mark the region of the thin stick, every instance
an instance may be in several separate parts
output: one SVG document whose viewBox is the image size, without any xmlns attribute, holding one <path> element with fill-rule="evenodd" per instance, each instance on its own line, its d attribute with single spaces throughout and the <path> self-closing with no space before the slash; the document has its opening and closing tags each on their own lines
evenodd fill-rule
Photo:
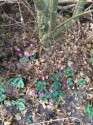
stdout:
<svg viewBox="0 0 93 125">
<path fill-rule="evenodd" d="M 22 1 L 23 6 L 24 5 L 32 15 L 34 19 L 36 19 L 33 12 L 31 11 L 29 3 L 25 0 L 25 3 Z M 27 3 L 25 4 L 25 3 Z M 28 4 L 26 5 L 26 4 Z"/>
<path fill-rule="evenodd" d="M 56 121 L 54 122 L 59 121 L 63 121 L 64 123 L 64 120 L 71 119 L 75 120 L 79 120 L 81 123 L 83 125 L 83 122 L 79 119 L 75 117 L 72 117 L 68 118 L 57 119 L 46 121 L 45 121 L 37 123 L 29 124 L 32 125 L 38 125 L 48 123 L 53 122 Z"/>
</svg>

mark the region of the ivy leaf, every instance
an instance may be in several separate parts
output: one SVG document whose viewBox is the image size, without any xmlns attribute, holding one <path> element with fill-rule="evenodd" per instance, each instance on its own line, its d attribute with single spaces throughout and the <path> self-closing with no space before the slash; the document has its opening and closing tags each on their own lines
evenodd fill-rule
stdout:
<svg viewBox="0 0 93 125">
<path fill-rule="evenodd" d="M 86 82 L 84 78 L 80 78 L 77 83 L 76 85 L 78 86 L 86 84 Z"/>
<path fill-rule="evenodd" d="M 51 76 L 50 80 L 54 82 L 59 80 L 59 77 L 57 73 L 55 73 Z"/>
<path fill-rule="evenodd" d="M 6 95 L 5 94 L 1 94 L 3 95 L 0 95 L 0 102 L 2 102 L 6 99 Z"/>
<path fill-rule="evenodd" d="M 25 57 L 21 58 L 20 59 L 19 61 L 20 63 L 29 62 L 29 58 Z"/>
<path fill-rule="evenodd" d="M 15 87 L 18 88 L 24 88 L 24 83 L 22 77 L 14 77 L 16 78 L 11 78 L 7 81 Z"/>
<path fill-rule="evenodd" d="M 68 76 L 74 76 L 74 74 L 70 68 L 68 67 L 64 70 L 64 74 Z"/>
<path fill-rule="evenodd" d="M 69 85 L 69 86 L 73 86 L 74 83 L 73 82 L 72 78 L 68 78 L 67 81 Z"/>
</svg>

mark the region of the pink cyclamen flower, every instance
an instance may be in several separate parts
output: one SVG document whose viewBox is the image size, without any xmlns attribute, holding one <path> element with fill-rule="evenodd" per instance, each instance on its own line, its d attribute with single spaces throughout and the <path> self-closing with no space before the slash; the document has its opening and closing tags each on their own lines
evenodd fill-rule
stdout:
<svg viewBox="0 0 93 125">
<path fill-rule="evenodd" d="M 53 93 L 53 90 L 52 89 L 48 90 L 51 92 L 49 93 Z"/>
<path fill-rule="evenodd" d="M 47 76 L 46 74 L 45 79 L 48 79 L 48 75 Z"/>
<path fill-rule="evenodd" d="M 38 70 L 38 74 L 41 75 L 42 73 L 42 71 L 40 70 Z"/>
<path fill-rule="evenodd" d="M 52 104 L 53 104 L 53 100 L 51 99 L 49 99 L 49 103 Z"/>
<path fill-rule="evenodd" d="M 31 47 L 33 47 L 33 44 L 30 44 Z"/>
<path fill-rule="evenodd" d="M 22 56 L 21 52 L 20 54 L 18 54 L 19 57 L 23 57 Z"/>
<path fill-rule="evenodd" d="M 21 51 L 20 48 L 15 49 L 19 52 Z"/>
<path fill-rule="evenodd" d="M 64 88 L 67 89 L 68 89 L 68 85 L 64 85 Z"/>
<path fill-rule="evenodd" d="M 44 96 L 44 93 L 40 93 L 39 96 L 42 97 Z"/>
<path fill-rule="evenodd" d="M 31 95 L 35 95 L 35 90 L 31 90 Z"/>
<path fill-rule="evenodd" d="M 28 53 L 24 55 L 28 58 L 30 57 L 30 54 Z"/>
</svg>

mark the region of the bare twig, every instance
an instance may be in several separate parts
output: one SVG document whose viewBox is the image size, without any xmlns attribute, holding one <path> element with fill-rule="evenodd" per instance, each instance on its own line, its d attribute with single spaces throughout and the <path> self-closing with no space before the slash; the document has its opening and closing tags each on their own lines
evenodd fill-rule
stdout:
<svg viewBox="0 0 93 125">
<path fill-rule="evenodd" d="M 61 10 L 65 10 L 70 9 L 74 7 L 75 7 L 76 4 L 73 4 L 65 6 L 58 5 L 58 9 Z"/>
<path fill-rule="evenodd" d="M 0 27 L 6 27 L 16 25 L 23 26 L 19 24 L 21 24 L 19 21 L 18 23 L 8 24 L 4 24 L 0 25 Z"/>
<path fill-rule="evenodd" d="M 20 20 L 23 25 L 25 25 L 24 21 L 21 10 L 20 4 L 20 0 L 18 0 L 17 4 L 18 2 L 18 4 L 20 15 Z"/>
<path fill-rule="evenodd" d="M 71 118 L 67 118 L 57 119 L 46 121 L 41 122 L 37 123 L 29 124 L 32 125 L 38 125 L 48 123 L 59 121 L 60 123 L 60 121 L 64 122 L 64 120 L 71 119 L 75 120 L 73 121 L 77 120 L 81 122 L 81 125 L 83 125 L 83 123 L 80 119 L 73 117 L 69 117 Z"/>
<path fill-rule="evenodd" d="M 31 11 L 31 8 L 28 2 L 25 0 L 25 2 L 22 1 L 22 4 L 26 7 L 33 17 L 35 19 L 36 19 L 34 15 L 33 11 Z M 27 4 L 27 5 L 26 6 L 26 4 Z"/>
</svg>

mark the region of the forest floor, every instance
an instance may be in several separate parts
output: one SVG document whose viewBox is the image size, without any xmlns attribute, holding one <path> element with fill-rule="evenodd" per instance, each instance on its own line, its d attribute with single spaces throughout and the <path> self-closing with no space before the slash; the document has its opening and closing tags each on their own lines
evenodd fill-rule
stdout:
<svg viewBox="0 0 93 125">
<path fill-rule="evenodd" d="M 35 25 L 35 14 L 33 17 L 26 7 L 21 8 L 24 21 L 23 24 L 17 22 L 20 22 L 20 15 L 19 10 L 16 4 L 13 4 L 8 11 L 1 7 L 0 10 L 0 70 L 0 113 L 0 125 L 93 125 L 93 57 L 93 23 L 86 19 L 82 19 L 85 21 L 81 21 L 80 24 L 76 22 L 61 38 L 54 42 L 53 49 L 53 53 L 49 56 L 45 53 L 39 55 L 40 50 L 39 45 L 38 39 L 37 28 Z M 51 86 L 54 82 L 62 84 L 59 86 L 64 90 L 64 94 L 60 101 L 56 102 L 57 98 L 59 101 L 59 95 L 54 95 L 57 97 L 52 99 L 47 97 L 47 101 L 42 101 L 40 100 L 43 96 L 44 93 L 38 93 L 36 89 L 36 81 L 39 81 L 43 84 L 44 80 L 47 84 L 44 91 L 45 93 L 46 88 L 48 92 L 53 93 L 51 90 Z M 70 17 L 66 13 L 63 18 L 59 17 L 56 23 L 60 24 L 64 20 Z M 56 76 L 52 75 L 56 72 Z M 17 77 L 19 79 L 15 80 Z M 10 85 L 9 83 L 9 78 L 10 80 Z M 16 81 L 12 82 L 11 82 L 12 80 Z M 51 77 L 53 78 L 51 81 Z M 18 80 L 18 83 L 16 82 Z M 3 86 L 4 84 L 4 90 Z"/>
</svg>

